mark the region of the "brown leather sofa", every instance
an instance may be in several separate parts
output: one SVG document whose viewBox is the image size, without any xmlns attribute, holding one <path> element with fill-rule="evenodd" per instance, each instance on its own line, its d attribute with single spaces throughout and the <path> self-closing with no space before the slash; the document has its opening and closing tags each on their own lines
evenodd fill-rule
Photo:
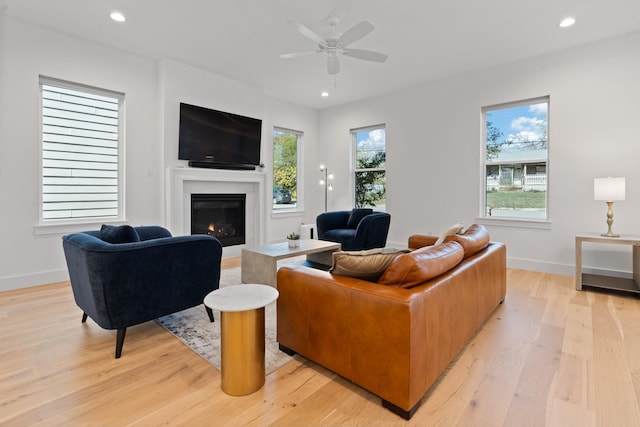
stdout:
<svg viewBox="0 0 640 427">
<path fill-rule="evenodd" d="M 280 295 L 277 304 L 277 338 L 281 349 L 290 354 L 298 353 L 359 385 L 380 397 L 384 406 L 408 420 L 421 404 L 423 396 L 496 308 L 504 300 L 506 291 L 506 246 L 501 243 L 490 242 L 488 233 L 482 226 L 472 225 L 464 235 L 449 236 L 443 244 L 431 247 L 437 238 L 428 236 L 410 236 L 408 245 L 412 252 L 398 256 L 375 283 L 351 277 L 337 275 L 299 265 L 281 267 L 277 276 L 277 284 Z M 419 278 L 435 276 L 424 281 Z"/>
</svg>

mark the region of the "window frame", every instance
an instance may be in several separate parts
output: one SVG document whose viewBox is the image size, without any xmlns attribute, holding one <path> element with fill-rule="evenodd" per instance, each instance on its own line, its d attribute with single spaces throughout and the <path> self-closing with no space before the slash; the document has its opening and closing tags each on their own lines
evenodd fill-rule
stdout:
<svg viewBox="0 0 640 427">
<path fill-rule="evenodd" d="M 551 100 L 549 95 L 481 107 L 481 136 L 480 141 L 481 145 L 480 170 L 480 199 L 479 214 L 476 220 L 480 223 L 512 227 L 550 229 L 551 224 L 549 200 L 551 177 L 550 170 L 550 150 L 551 146 L 550 125 L 550 120 Z M 497 110 L 505 109 L 537 104 L 546 103 L 547 106 L 546 123 L 547 138 L 546 159 L 534 159 L 530 162 L 517 161 L 509 162 L 491 162 L 487 161 L 487 113 Z M 545 214 L 544 218 L 531 218 L 516 216 L 489 216 L 487 213 L 487 167 L 494 165 L 517 165 L 526 163 L 537 164 L 544 163 L 546 171 Z"/>
<path fill-rule="evenodd" d="M 351 196 L 354 208 L 356 204 L 357 197 L 356 193 L 357 173 L 371 171 L 371 172 L 378 171 L 383 171 L 385 179 L 385 194 L 386 192 L 387 168 L 386 152 L 387 154 L 387 127 L 385 123 L 380 124 L 350 129 L 352 144 L 352 170 L 351 177 L 352 181 L 351 186 Z M 357 134 L 360 132 L 374 131 L 372 130 L 384 129 L 385 135 L 385 160 L 383 168 L 357 168 Z M 373 208 L 381 212 L 387 212 L 386 201 L 386 194 L 385 196 L 385 203 L 382 208 L 379 207 Z"/>
<path fill-rule="evenodd" d="M 304 132 L 301 131 L 279 126 L 273 126 L 272 133 L 272 154 L 271 159 L 273 167 L 272 167 L 271 192 L 271 209 L 272 215 L 284 216 L 285 215 L 298 212 L 303 210 L 304 203 L 303 178 L 303 165 L 302 161 L 303 157 L 303 146 Z M 295 204 L 284 206 L 278 209 L 274 208 L 276 205 L 273 201 L 273 192 L 275 188 L 275 158 L 274 160 L 275 151 L 273 143 L 274 135 L 277 131 L 278 132 L 296 135 L 297 139 L 296 144 L 296 190 L 297 196 Z"/>
<path fill-rule="evenodd" d="M 40 142 L 39 159 L 38 217 L 35 229 L 35 234 L 44 234 L 75 231 L 80 229 L 84 229 L 90 224 L 115 223 L 125 222 L 125 155 L 125 97 L 124 93 L 40 75 L 39 80 L 39 138 Z M 44 170 L 45 150 L 44 127 L 44 85 L 94 95 L 109 97 L 118 101 L 117 137 L 116 141 L 117 165 L 116 183 L 117 187 L 117 214 L 113 215 L 67 218 L 44 218 L 44 189 L 45 181 Z"/>
</svg>

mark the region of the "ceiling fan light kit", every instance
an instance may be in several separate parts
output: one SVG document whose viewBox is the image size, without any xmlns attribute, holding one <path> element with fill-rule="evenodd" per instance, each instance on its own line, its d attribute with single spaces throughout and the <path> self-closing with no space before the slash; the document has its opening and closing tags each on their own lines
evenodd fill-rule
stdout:
<svg viewBox="0 0 640 427">
<path fill-rule="evenodd" d="M 279 55 L 285 59 L 289 59 L 302 57 L 317 53 L 324 53 L 327 57 L 327 70 L 330 75 L 336 75 L 340 70 L 340 62 L 339 57 L 342 55 L 351 57 L 362 60 L 382 63 L 386 61 L 388 55 L 373 51 L 361 49 L 353 49 L 348 47 L 348 45 L 362 39 L 376 28 L 366 20 L 360 22 L 341 34 L 337 30 L 340 21 L 339 17 L 334 15 L 327 18 L 327 22 L 330 30 L 321 36 L 297 21 L 293 20 L 288 21 L 296 30 L 306 37 L 318 44 L 318 49 L 312 51 L 289 53 Z"/>
</svg>

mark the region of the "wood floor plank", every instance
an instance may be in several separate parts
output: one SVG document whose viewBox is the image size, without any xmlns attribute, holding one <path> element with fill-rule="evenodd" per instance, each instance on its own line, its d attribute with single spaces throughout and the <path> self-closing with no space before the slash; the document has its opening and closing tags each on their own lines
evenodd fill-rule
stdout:
<svg viewBox="0 0 640 427">
<path fill-rule="evenodd" d="M 505 420 L 505 425 L 516 425 L 524 419 L 531 425 L 546 425 L 548 413 L 547 403 L 549 399 L 552 384 L 557 374 L 564 332 L 562 328 L 541 324 L 539 334 L 530 349 L 521 375 Z"/>
<path fill-rule="evenodd" d="M 634 426 L 640 425 L 640 411 L 626 360 L 626 356 L 621 340 L 603 335 L 594 335 L 594 364 L 599 367 L 594 371 L 596 414 L 596 420 L 599 425 Z"/>
<path fill-rule="evenodd" d="M 574 405 L 572 403 L 559 399 L 554 399 L 553 403 L 551 416 L 547 425 L 558 426 L 596 427 L 595 413 L 587 411 L 582 407 Z"/>
<path fill-rule="evenodd" d="M 227 396 L 220 388 L 220 372 L 153 321 L 128 329 L 122 359 L 114 360 L 115 332 L 103 330 L 92 322 L 80 323 L 81 312 L 75 305 L 69 284 L 65 282 L 0 293 L 0 424 L 4 426 L 49 425 L 245 425 L 252 426 L 347 425 L 534 426 L 609 426 L 640 425 L 639 401 L 640 377 L 640 299 L 592 291 L 575 291 L 573 278 L 509 268 L 507 298 L 429 392 L 411 421 L 407 422 L 381 407 L 379 398 L 300 356 L 268 377 L 261 391 L 242 397 Z M 240 265 L 239 258 L 225 260 L 225 269 Z"/>
<path fill-rule="evenodd" d="M 636 300 L 624 298 L 615 298 L 612 299 L 616 313 L 619 318 L 623 336 L 623 342 L 629 373 L 634 389 L 636 397 L 636 401 L 640 401 L 640 305 Z"/>
</svg>

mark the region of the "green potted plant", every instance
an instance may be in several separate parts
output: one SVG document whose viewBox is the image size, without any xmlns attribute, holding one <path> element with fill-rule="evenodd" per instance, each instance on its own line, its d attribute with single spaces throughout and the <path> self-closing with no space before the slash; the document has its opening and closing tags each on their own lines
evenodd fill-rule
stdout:
<svg viewBox="0 0 640 427">
<path fill-rule="evenodd" d="M 300 243 L 300 235 L 297 233 L 293 232 L 288 235 L 287 234 L 288 244 L 290 248 L 294 248 L 299 247 Z"/>
</svg>

